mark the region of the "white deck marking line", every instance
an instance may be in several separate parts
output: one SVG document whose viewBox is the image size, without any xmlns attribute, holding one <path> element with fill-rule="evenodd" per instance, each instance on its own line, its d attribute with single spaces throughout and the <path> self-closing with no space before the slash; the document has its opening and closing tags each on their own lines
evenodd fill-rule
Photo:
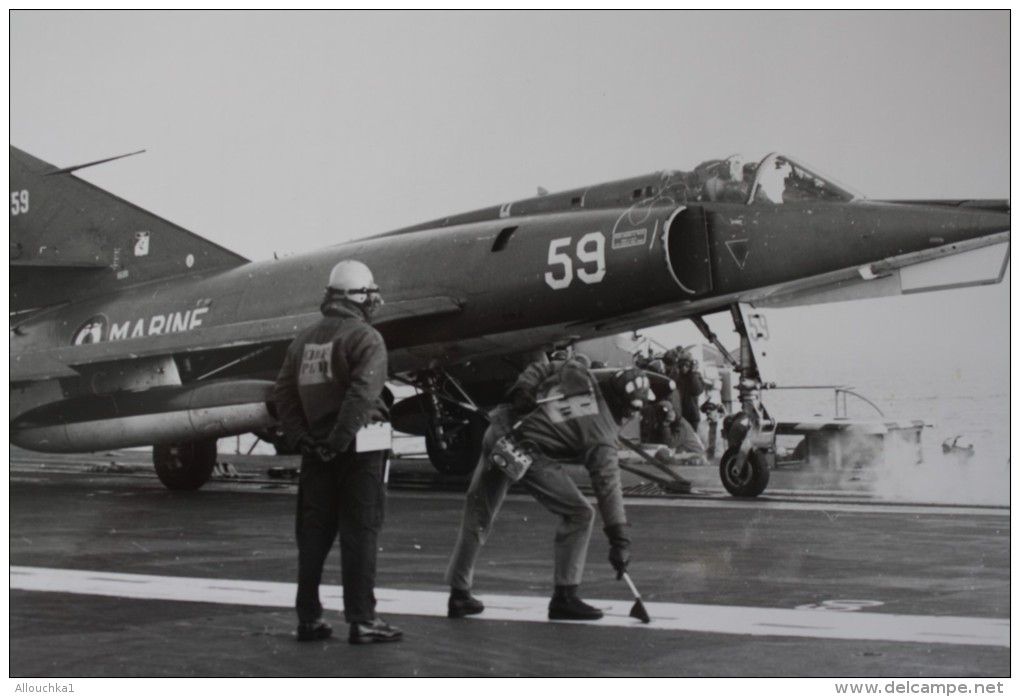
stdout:
<svg viewBox="0 0 1020 697">
<path fill-rule="evenodd" d="M 909 615 L 647 602 L 643 603 L 653 620 L 648 625 L 628 616 L 634 599 L 586 600 L 605 611 L 606 617 L 591 626 L 733 634 L 973 645 L 1010 647 L 1010 621 L 1006 619 Z M 131 574 L 13 566 L 9 568 L 11 590 L 58 592 L 128 598 L 269 607 L 293 607 L 295 584 L 289 583 Z M 446 617 L 447 592 L 378 588 L 376 592 L 380 614 Z M 468 620 L 547 622 L 547 598 L 478 593 L 487 606 L 484 613 Z M 332 609 L 342 608 L 342 588 L 325 584 L 321 589 L 323 604 Z"/>
<path fill-rule="evenodd" d="M 823 511 L 829 513 L 918 515 L 983 516 L 1011 516 L 1010 506 L 992 507 L 937 504 L 887 502 L 864 500 L 854 502 L 843 500 L 820 500 L 816 498 L 799 498 L 795 500 L 771 499 L 771 495 L 781 495 L 777 492 L 767 491 L 761 497 L 753 500 L 742 500 L 727 496 L 723 498 L 665 498 L 661 499 L 632 497 L 626 499 L 626 507 L 637 506 L 691 508 L 723 508 L 751 510 L 808 512 Z"/>
</svg>

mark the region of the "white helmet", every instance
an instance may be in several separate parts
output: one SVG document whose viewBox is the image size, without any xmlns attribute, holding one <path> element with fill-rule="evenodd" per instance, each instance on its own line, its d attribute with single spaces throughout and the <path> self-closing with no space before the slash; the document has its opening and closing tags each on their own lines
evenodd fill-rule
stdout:
<svg viewBox="0 0 1020 697">
<path fill-rule="evenodd" d="M 382 304 L 382 299 L 370 269 L 364 264 L 358 261 L 346 260 L 335 265 L 331 272 L 327 287 L 327 293 L 336 296 L 341 296 L 355 303 L 371 307 Z"/>
</svg>

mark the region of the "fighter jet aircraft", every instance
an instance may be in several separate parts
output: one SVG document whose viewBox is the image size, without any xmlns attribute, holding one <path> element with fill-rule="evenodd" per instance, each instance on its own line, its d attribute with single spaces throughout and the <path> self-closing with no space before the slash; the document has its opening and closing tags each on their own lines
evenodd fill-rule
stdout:
<svg viewBox="0 0 1020 697">
<path fill-rule="evenodd" d="M 731 358 L 741 377 L 741 406 L 719 471 L 731 494 L 757 495 L 767 484 L 771 421 L 759 401 L 761 379 L 752 344 L 761 334 L 752 309 L 1000 282 L 1008 262 L 1010 215 L 1007 202 L 986 200 L 902 202 L 871 201 L 791 158 L 777 153 L 747 164 L 735 157 L 704 163 L 689 171 L 668 171 L 524 199 L 282 259 L 252 262 L 73 176 L 78 167 L 58 168 L 10 147 L 10 440 L 22 448 L 45 452 L 82 452 L 151 444 L 158 478 L 170 489 L 196 490 L 208 480 L 216 462 L 216 439 L 252 431 L 271 439 L 276 428 L 270 388 L 295 332 L 315 321 L 329 270 L 344 258 L 368 263 L 387 301 L 376 320 L 390 350 L 392 378 L 416 386 L 418 395 L 393 406 L 394 426 L 424 436 L 432 463 L 443 472 L 468 472 L 478 460 L 486 406 L 494 404 L 521 367 L 539 353 L 593 338 L 690 318 L 715 342 L 703 317 L 729 311 L 742 338 L 740 356 Z"/>
</svg>

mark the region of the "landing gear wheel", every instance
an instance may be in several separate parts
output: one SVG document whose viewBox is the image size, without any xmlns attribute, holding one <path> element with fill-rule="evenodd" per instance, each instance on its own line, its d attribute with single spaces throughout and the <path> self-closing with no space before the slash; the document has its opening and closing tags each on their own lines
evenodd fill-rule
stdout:
<svg viewBox="0 0 1020 697">
<path fill-rule="evenodd" d="M 474 414 L 464 414 L 467 423 L 447 426 L 444 433 L 447 448 L 442 448 L 431 428 L 427 431 L 425 439 L 427 453 L 432 464 L 440 473 L 451 475 L 464 475 L 473 472 L 481 455 L 483 438 L 488 424 L 485 419 Z"/>
<path fill-rule="evenodd" d="M 731 495 L 741 497 L 755 497 L 764 491 L 768 484 L 770 475 L 766 460 L 763 454 L 757 450 L 750 451 L 743 467 L 737 466 L 739 448 L 729 448 L 723 455 L 720 461 L 720 476 L 724 487 Z"/>
<path fill-rule="evenodd" d="M 158 445 L 153 447 L 153 461 L 158 479 L 169 489 L 175 491 L 194 491 L 200 489 L 209 479 L 217 462 L 217 439 L 195 441 L 174 445 Z"/>
</svg>

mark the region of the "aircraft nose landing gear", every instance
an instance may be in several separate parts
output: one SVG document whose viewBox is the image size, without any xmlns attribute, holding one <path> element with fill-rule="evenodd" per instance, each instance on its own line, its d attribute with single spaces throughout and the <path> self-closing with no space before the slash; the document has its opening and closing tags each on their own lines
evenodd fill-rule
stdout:
<svg viewBox="0 0 1020 697">
<path fill-rule="evenodd" d="M 723 486 L 731 495 L 741 497 L 755 497 L 762 493 L 767 486 L 770 478 L 769 455 L 774 452 L 775 422 L 769 418 L 760 401 L 760 382 L 756 380 L 742 380 L 740 386 L 742 411 L 726 418 L 723 426 L 728 446 L 720 461 L 720 476 Z"/>
<path fill-rule="evenodd" d="M 761 401 L 761 391 L 765 386 L 760 377 L 741 307 L 734 304 L 730 309 L 735 329 L 741 338 L 739 362 L 733 358 L 710 329 L 702 317 L 693 318 L 694 323 L 706 338 L 715 345 L 740 375 L 739 392 L 741 411 L 726 417 L 723 422 L 723 431 L 727 441 L 727 448 L 720 460 L 720 477 L 724 487 L 731 495 L 741 497 L 755 497 L 762 493 L 768 485 L 770 474 L 770 461 L 774 459 L 776 422 L 768 414 Z"/>
</svg>

